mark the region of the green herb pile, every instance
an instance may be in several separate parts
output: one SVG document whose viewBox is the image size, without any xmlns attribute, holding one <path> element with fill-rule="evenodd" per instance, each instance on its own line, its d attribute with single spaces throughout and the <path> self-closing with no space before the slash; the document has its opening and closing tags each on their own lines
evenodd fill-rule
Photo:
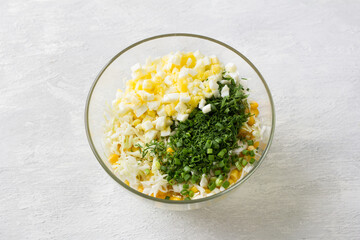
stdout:
<svg viewBox="0 0 360 240">
<path fill-rule="evenodd" d="M 147 144 L 142 150 L 143 157 L 150 153 L 154 157 L 158 157 L 160 164 L 160 170 L 167 175 L 167 180 L 170 184 L 181 183 L 199 183 L 203 173 L 209 176 L 216 176 L 216 181 L 211 181 L 208 187 L 211 191 L 217 186 L 223 185 L 225 188 L 229 186 L 229 182 L 223 182 L 230 170 L 231 166 L 241 163 L 243 159 L 230 154 L 230 151 L 237 148 L 237 143 L 240 138 L 238 134 L 241 127 L 248 119 L 250 114 L 245 112 L 247 104 L 246 100 L 247 96 L 244 91 L 244 88 L 240 85 L 237 86 L 232 78 L 222 78 L 231 82 L 227 85 L 230 89 L 228 97 L 220 98 L 213 97 L 206 100 L 206 104 L 211 104 L 211 112 L 205 114 L 198 108 L 193 110 L 186 121 L 180 122 L 177 126 L 174 124 L 170 127 L 176 131 L 175 135 L 169 137 L 169 142 L 155 140 Z M 220 91 L 225 85 L 218 82 Z M 174 152 L 168 152 L 167 148 L 172 148 Z"/>
</svg>

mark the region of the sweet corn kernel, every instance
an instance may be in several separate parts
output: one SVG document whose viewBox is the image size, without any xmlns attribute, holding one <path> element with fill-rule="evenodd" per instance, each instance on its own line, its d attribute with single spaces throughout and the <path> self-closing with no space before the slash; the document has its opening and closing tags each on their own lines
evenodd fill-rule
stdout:
<svg viewBox="0 0 360 240">
<path fill-rule="evenodd" d="M 141 121 L 140 119 L 136 119 L 133 123 L 133 124 L 135 127 L 142 122 Z"/>
<path fill-rule="evenodd" d="M 161 199 L 165 198 L 166 194 L 165 192 L 158 191 L 158 193 L 156 195 L 157 198 L 163 198 Z"/>
<path fill-rule="evenodd" d="M 173 200 L 177 201 L 181 200 L 181 198 L 173 196 L 169 198 L 171 199 L 169 200 Z"/>
<path fill-rule="evenodd" d="M 249 133 L 248 131 L 244 129 L 240 129 L 239 134 L 240 135 L 244 136 Z"/>
<path fill-rule="evenodd" d="M 255 150 L 255 147 L 253 146 L 249 146 L 248 149 L 250 151 Z"/>
<path fill-rule="evenodd" d="M 196 187 L 197 186 L 193 186 L 190 190 L 194 192 L 195 193 L 199 191 Z"/>
<path fill-rule="evenodd" d="M 138 188 L 139 193 L 140 192 L 143 192 L 144 189 L 142 185 L 141 184 Z"/>
<path fill-rule="evenodd" d="M 258 141 L 254 143 L 254 146 L 255 148 L 259 147 L 259 143 L 260 145 L 259 141 Z"/>
<path fill-rule="evenodd" d="M 251 114 L 253 114 L 257 117 L 259 114 L 259 110 L 257 109 L 252 109 L 250 110 Z"/>
<path fill-rule="evenodd" d="M 114 164 L 118 161 L 119 155 L 115 154 L 112 154 L 111 156 L 110 154 L 109 161 L 111 164 Z"/>
<path fill-rule="evenodd" d="M 174 152 L 174 151 L 170 146 L 168 149 L 167 147 L 167 152 L 170 153 Z"/>
<path fill-rule="evenodd" d="M 151 179 L 150 178 L 154 175 L 151 171 L 150 174 L 146 175 L 146 179 L 147 181 Z"/>
<path fill-rule="evenodd" d="M 131 151 L 134 152 L 138 151 L 140 149 L 138 147 L 132 146 Z"/>
<path fill-rule="evenodd" d="M 205 188 L 205 192 L 208 193 L 212 192 L 207 188 Z"/>
<path fill-rule="evenodd" d="M 257 109 L 259 105 L 257 102 L 253 101 L 251 102 L 250 103 L 250 108 L 253 109 Z"/>
<path fill-rule="evenodd" d="M 129 186 L 129 181 L 127 180 L 125 180 L 124 183 Z"/>
<path fill-rule="evenodd" d="M 230 174 L 230 178 L 234 180 L 235 181 L 237 181 L 239 177 L 239 171 L 237 169 L 233 169 L 235 170 L 232 170 Z"/>
<path fill-rule="evenodd" d="M 248 121 L 248 125 L 252 126 L 253 125 L 255 124 L 255 118 L 252 116 L 251 116 Z"/>
<path fill-rule="evenodd" d="M 229 181 L 230 185 L 235 183 L 235 181 L 231 179 L 227 180 Z"/>
</svg>

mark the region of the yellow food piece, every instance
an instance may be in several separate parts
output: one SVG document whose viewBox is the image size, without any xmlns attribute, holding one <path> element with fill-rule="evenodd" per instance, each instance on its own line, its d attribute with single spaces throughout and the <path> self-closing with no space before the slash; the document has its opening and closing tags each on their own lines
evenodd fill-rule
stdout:
<svg viewBox="0 0 360 240">
<path fill-rule="evenodd" d="M 250 110 L 251 114 L 253 114 L 257 117 L 259 114 L 259 110 L 257 109 L 252 109 Z"/>
<path fill-rule="evenodd" d="M 253 109 L 257 109 L 259 105 L 257 102 L 253 101 L 251 102 L 250 103 L 250 108 Z"/>
<path fill-rule="evenodd" d="M 190 190 L 194 192 L 195 193 L 199 191 L 194 185 Z"/>
<path fill-rule="evenodd" d="M 176 113 L 175 108 L 175 104 L 168 104 L 165 106 L 165 110 L 168 116 L 172 116 Z"/>
<path fill-rule="evenodd" d="M 254 143 L 254 146 L 255 148 L 259 147 L 259 143 L 260 145 L 259 141 L 258 141 Z"/>
<path fill-rule="evenodd" d="M 156 116 L 156 112 L 152 110 L 148 110 L 147 113 L 149 116 L 155 118 Z"/>
<path fill-rule="evenodd" d="M 208 193 L 212 192 L 207 188 L 205 188 L 205 192 Z"/>
<path fill-rule="evenodd" d="M 138 189 L 136 189 L 140 192 L 143 192 L 144 189 L 142 185 L 139 185 Z"/>
<path fill-rule="evenodd" d="M 135 119 L 137 120 L 133 121 L 133 124 L 136 128 L 137 125 L 141 123 L 141 120 L 139 119 Z"/>
<path fill-rule="evenodd" d="M 255 150 L 255 147 L 253 146 L 249 146 L 248 149 L 250 151 Z"/>
<path fill-rule="evenodd" d="M 234 182 L 236 182 L 240 176 L 239 173 L 240 173 L 237 169 L 233 169 L 235 170 L 232 170 L 230 174 L 230 178 L 234 180 Z"/>
<path fill-rule="evenodd" d="M 249 133 L 248 131 L 242 128 L 241 128 L 239 132 L 239 135 L 244 136 Z"/>
<path fill-rule="evenodd" d="M 174 152 L 174 151 L 170 146 L 168 149 L 167 147 L 167 152 L 170 153 Z"/>
<path fill-rule="evenodd" d="M 252 116 L 251 116 L 248 121 L 248 125 L 252 126 L 253 125 L 255 124 L 255 118 Z"/>
<path fill-rule="evenodd" d="M 134 145 L 131 149 L 132 152 L 138 151 L 140 149 L 138 147 L 134 147 Z"/>
<path fill-rule="evenodd" d="M 111 154 L 109 158 L 109 162 L 112 164 L 114 164 L 118 161 L 119 157 L 119 155 L 115 154 Z"/>
<path fill-rule="evenodd" d="M 174 200 L 177 201 L 181 200 L 181 198 L 173 196 L 172 197 L 171 195 L 170 200 Z"/>
<path fill-rule="evenodd" d="M 146 179 L 147 181 L 151 179 L 150 178 L 154 175 L 151 171 L 147 176 L 146 174 Z"/>
<path fill-rule="evenodd" d="M 188 81 L 185 79 L 179 79 L 177 83 L 177 87 L 178 91 L 184 93 L 184 92 L 188 92 Z"/>
<path fill-rule="evenodd" d="M 124 183 L 129 186 L 129 181 L 127 180 L 125 180 Z"/>
<path fill-rule="evenodd" d="M 233 183 L 237 182 L 232 179 L 227 180 L 229 181 L 230 185 L 235 184 Z"/>
<path fill-rule="evenodd" d="M 215 64 L 211 66 L 211 70 L 212 74 L 216 74 L 220 73 L 221 69 L 220 65 L 219 64 Z"/>
<path fill-rule="evenodd" d="M 166 197 L 167 193 L 159 191 L 158 192 L 156 195 L 157 199 L 158 198 L 164 199 Z"/>
</svg>

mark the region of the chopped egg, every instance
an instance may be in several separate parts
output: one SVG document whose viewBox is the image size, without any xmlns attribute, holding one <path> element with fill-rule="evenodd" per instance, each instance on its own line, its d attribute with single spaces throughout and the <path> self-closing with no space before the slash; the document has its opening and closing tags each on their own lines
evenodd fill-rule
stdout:
<svg viewBox="0 0 360 240">
<path fill-rule="evenodd" d="M 200 103 L 199 104 L 199 108 L 201 109 L 205 106 L 206 102 L 205 99 L 201 99 Z"/>
<path fill-rule="evenodd" d="M 229 89 L 227 85 L 226 85 L 222 88 L 221 93 L 221 97 L 224 97 L 229 96 Z"/>
<path fill-rule="evenodd" d="M 208 104 L 202 108 L 203 113 L 205 114 L 210 112 L 211 110 L 211 104 Z"/>
</svg>

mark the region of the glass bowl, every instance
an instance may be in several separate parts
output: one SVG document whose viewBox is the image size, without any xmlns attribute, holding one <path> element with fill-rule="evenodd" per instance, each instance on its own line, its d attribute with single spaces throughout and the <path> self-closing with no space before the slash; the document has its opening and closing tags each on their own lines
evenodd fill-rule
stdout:
<svg viewBox="0 0 360 240">
<path fill-rule="evenodd" d="M 270 147 L 274 135 L 275 119 L 275 115 L 274 106 L 271 94 L 266 82 L 258 70 L 245 56 L 235 49 L 224 43 L 208 37 L 191 34 L 175 33 L 177 34 L 168 34 L 151 37 L 135 43 L 129 46 L 114 56 L 105 66 L 100 72 L 93 83 L 87 98 L 85 112 L 85 126 L 88 140 L 91 148 L 95 156 L 101 165 L 112 178 L 123 187 L 137 196 L 153 204 L 158 207 L 175 210 L 183 210 L 196 209 L 217 201 L 230 194 L 250 177 L 260 165 L 264 159 Z M 115 97 L 118 88 L 125 90 L 125 84 L 124 79 L 131 79 L 131 66 L 139 62 L 143 64 L 148 56 L 154 57 L 166 55 L 171 52 L 182 51 L 188 52 L 198 50 L 205 55 L 216 55 L 222 63 L 234 62 L 237 67 L 240 76 L 248 78 L 248 86 L 251 92 L 249 99 L 256 100 L 259 104 L 260 118 L 262 129 L 262 139 L 258 150 L 262 154 L 259 160 L 255 162 L 251 171 L 243 178 L 227 189 L 219 193 L 205 198 L 188 201 L 175 201 L 156 198 L 144 194 L 128 186 L 115 175 L 110 164 L 107 159 L 106 151 L 103 146 L 103 127 L 105 122 L 104 115 L 106 109 Z"/>
</svg>

